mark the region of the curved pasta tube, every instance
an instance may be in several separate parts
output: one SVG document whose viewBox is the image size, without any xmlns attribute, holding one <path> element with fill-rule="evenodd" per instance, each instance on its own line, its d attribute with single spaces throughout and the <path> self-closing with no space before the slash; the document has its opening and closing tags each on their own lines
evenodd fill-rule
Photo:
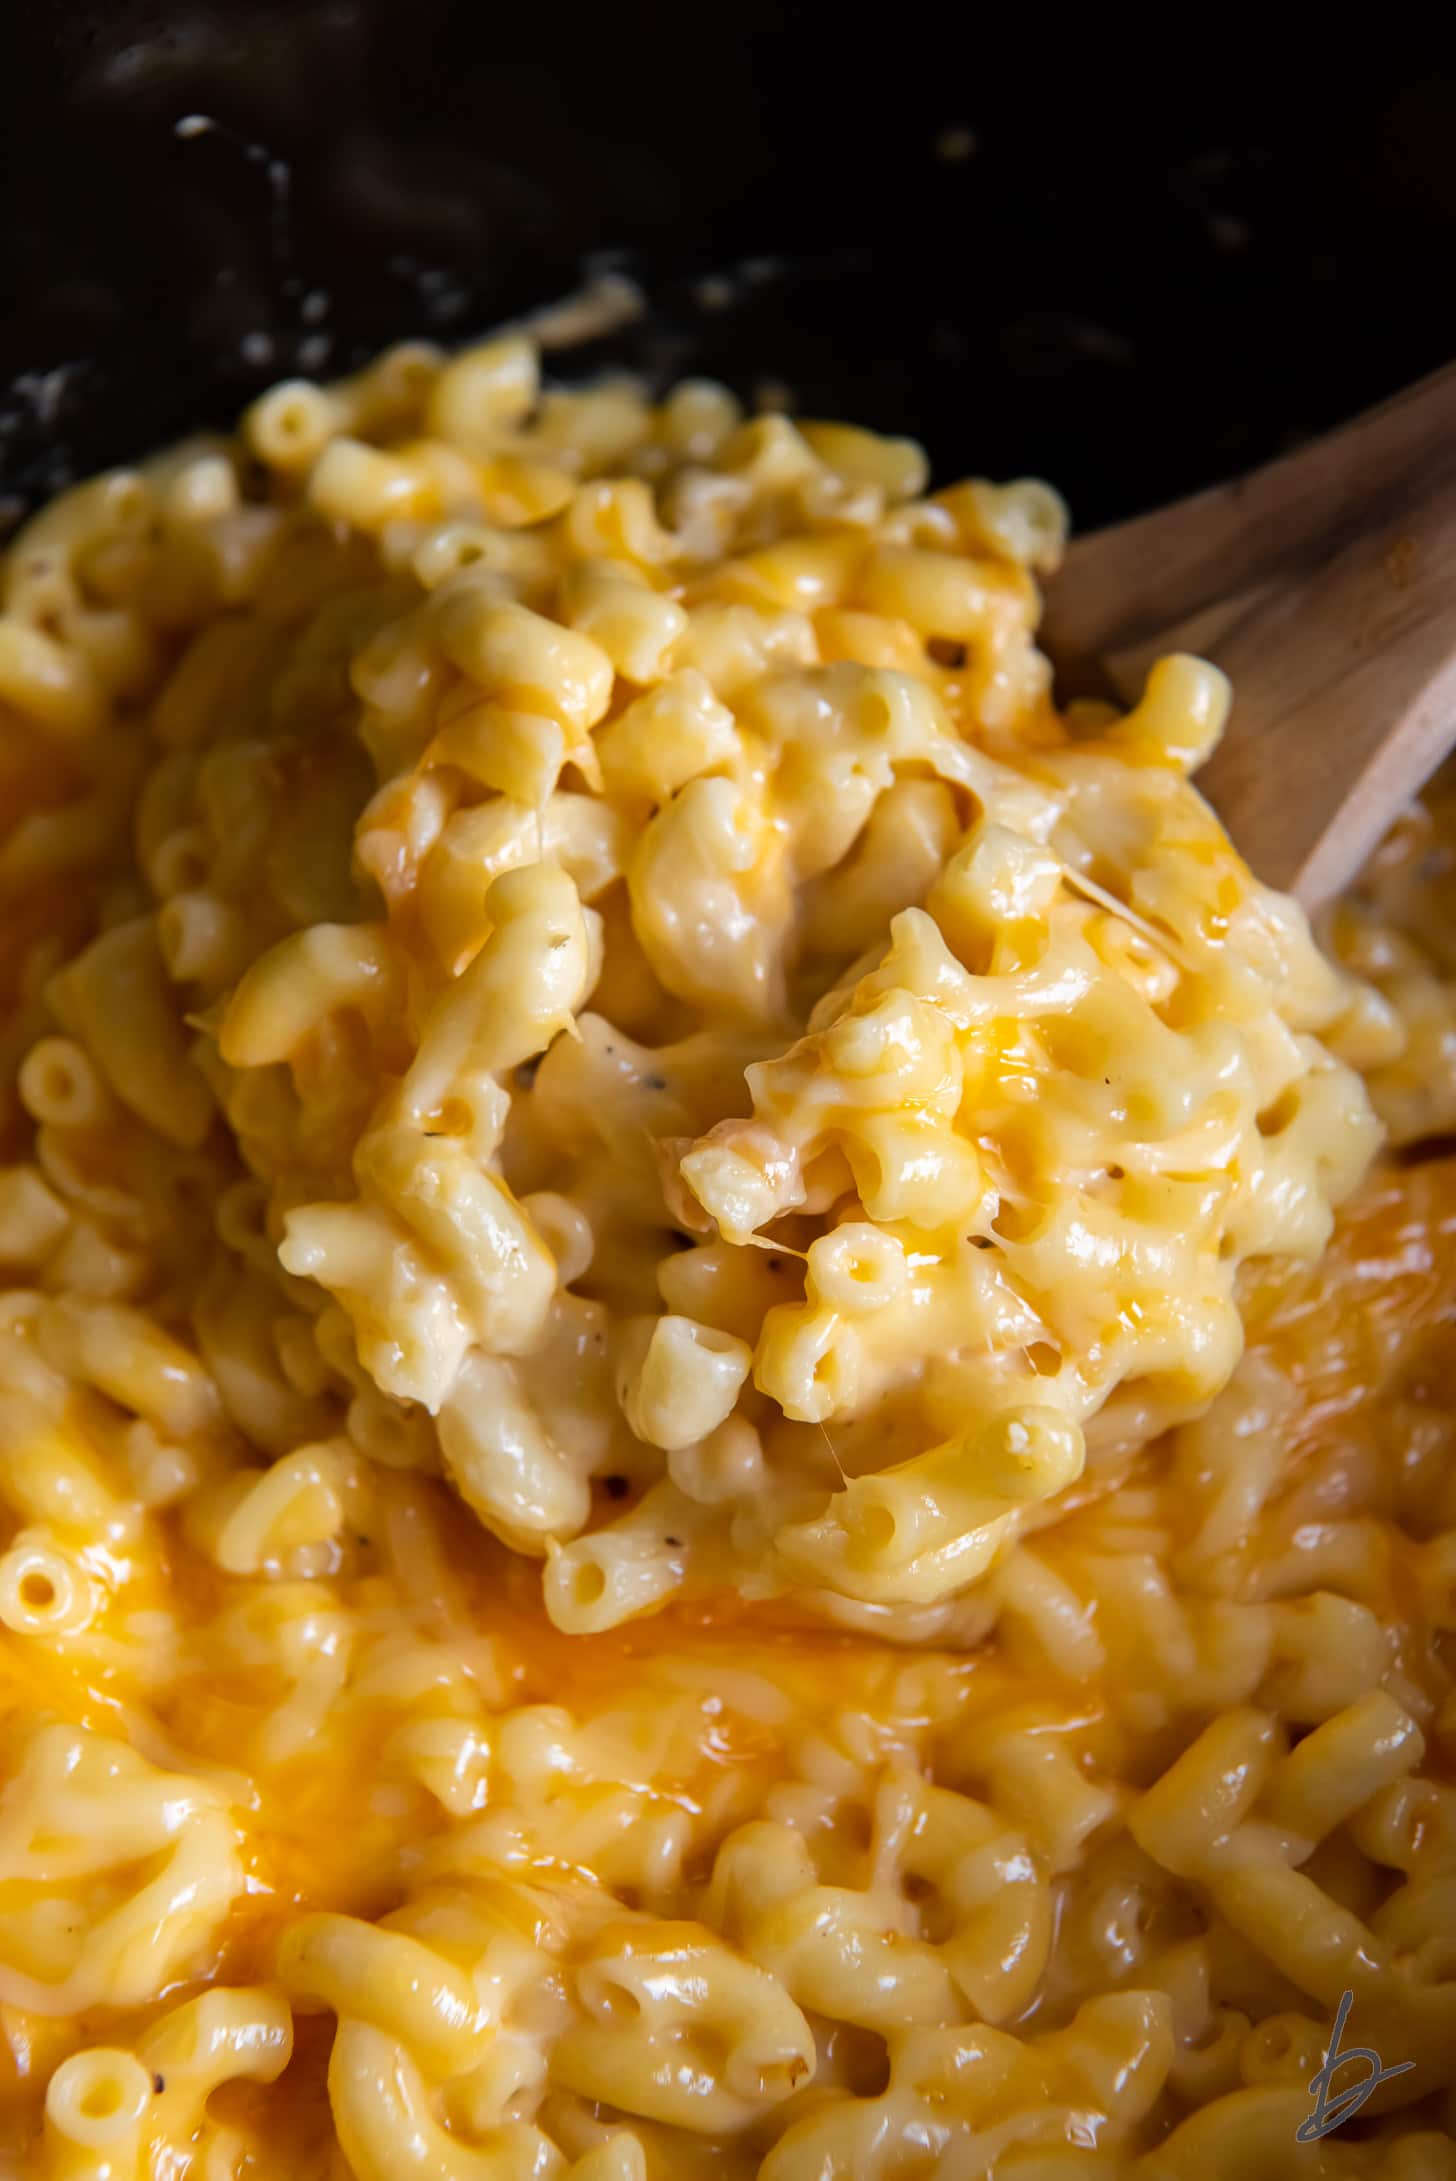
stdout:
<svg viewBox="0 0 1456 2181">
<path fill-rule="evenodd" d="M 83 1039 L 119 1099 L 166 1140 L 191 1150 L 201 1145 L 211 1129 L 216 1107 L 204 1077 L 189 1064 L 189 1045 L 177 995 L 166 970 L 152 917 L 113 926 L 62 972 L 52 988 L 52 1004 L 66 1026 Z"/>
<path fill-rule="evenodd" d="M 639 1438 L 667 1450 L 678 1450 L 706 1437 L 729 1418 L 753 1357 L 747 1343 L 689 1317 L 671 1313 L 648 1321 L 636 1321 L 623 1330 L 629 1353 L 620 1369 L 620 1397 L 627 1420 Z"/>
<path fill-rule="evenodd" d="M 55 2070 L 45 2090 L 44 2171 L 49 2181 L 141 2181 L 141 2158 L 146 2146 L 145 2120 L 152 2102 L 152 2077 L 136 2056 L 119 2048 L 91 2047 L 74 2054 Z"/>
<path fill-rule="evenodd" d="M 244 1884 L 236 1831 L 219 1793 L 199 1780 L 162 1773 L 117 1741 L 56 1724 L 35 1731 L 18 1772 L 0 1795 L 0 1881 L 23 1886 L 27 1905 L 12 1907 L 0 1938 L 0 1996 L 10 2005 L 48 2014 L 78 2014 L 95 2007 L 141 2005 L 193 1965 Z M 71 1898 L 78 1888 L 85 1910 L 62 1923 L 55 1910 Z"/>
<path fill-rule="evenodd" d="M 507 1361 L 478 1354 L 467 1360 L 439 1414 L 439 1437 L 446 1468 L 464 1499 L 490 1528 L 518 1550 L 544 1552 L 547 1540 L 574 1535 L 584 1526 L 590 1507 L 589 1477 L 552 1438 Z"/>
<path fill-rule="evenodd" d="M 355 1480 L 352 1449 L 324 1444 L 297 1448 L 265 1470 L 246 1469 L 230 1472 L 212 1492 L 202 1494 L 188 1509 L 188 1531 L 222 1570 L 234 1574 L 255 1574 L 270 1566 L 277 1568 L 291 1555 L 327 1543 L 340 1529 Z"/>
<path fill-rule="evenodd" d="M 620 564 L 587 561 L 571 572 L 561 601 L 570 626 L 592 638 L 608 655 L 617 673 L 639 687 L 660 681 L 668 671 L 669 654 L 687 625 L 687 613 L 677 602 L 651 588 L 640 569 L 624 572 Z"/>
<path fill-rule="evenodd" d="M 706 678 L 694 668 L 682 668 L 643 693 L 602 727 L 594 740 L 604 776 L 614 794 L 663 805 L 688 781 L 708 772 L 727 770 L 738 749 L 734 715 L 714 694 Z"/>
<path fill-rule="evenodd" d="M 959 2008 L 950 1974 L 933 1947 L 904 1928 L 905 1920 L 886 1916 L 884 1902 L 873 1893 L 821 1884 L 805 1840 L 790 1828 L 761 1821 L 742 1827 L 728 1838 L 716 1859 L 710 1901 L 748 1954 L 783 1983 L 802 2008 L 884 2033 L 915 2023 L 944 2023 L 956 2018 Z"/>
<path fill-rule="evenodd" d="M 49 1402 L 26 1392 L 0 1390 L 0 1501 L 25 1520 L 54 1526 L 62 1534 L 71 1531 L 116 1539 L 124 1537 L 135 1522 L 124 1497 L 115 1490 L 97 1453 L 79 1432 L 56 1420 L 63 1402 L 66 1379 L 57 1375 Z"/>
<path fill-rule="evenodd" d="M 320 1392 L 304 1393 L 285 1373 L 279 1352 L 276 1268 L 272 1279 L 220 1258 L 199 1288 L 192 1312 L 198 1343 L 228 1420 L 262 1451 L 279 1456 L 297 1446 L 318 1441 L 330 1431 L 334 1413 Z"/>
<path fill-rule="evenodd" d="M 263 1986 L 208 1990 L 166 2013 L 138 2040 L 137 2057 L 147 2074 L 150 2097 L 143 2134 L 165 2156 L 186 2145 L 205 2162 L 224 2163 L 233 2130 L 207 2111 L 211 2094 L 226 2083 L 243 2080 L 266 2085 L 277 2081 L 293 2054 L 293 2024 L 289 2006 L 277 1991 Z"/>
<path fill-rule="evenodd" d="M 222 1410 L 214 1381 L 195 1356 L 144 1312 L 116 1304 L 64 1296 L 47 1301 L 36 1324 L 41 1350 L 65 1373 L 96 1388 L 163 1431 L 185 1437 L 218 1424 Z"/>
<path fill-rule="evenodd" d="M 500 1072 L 535 1056 L 571 1021 L 587 996 L 592 951 L 587 922 L 574 884 L 558 863 L 540 863 L 506 871 L 492 881 L 484 901 L 492 932 L 478 955 L 437 1001 L 424 1026 L 418 1053 L 404 1081 L 402 1109 L 419 1123 L 442 1106 L 457 1078 Z"/>
<path fill-rule="evenodd" d="M 542 1328 L 555 1286 L 555 1267 L 537 1231 L 504 1182 L 451 1139 L 430 1137 L 402 1125 L 375 1129 L 362 1140 L 355 1158 L 359 1184 L 423 1242 L 467 1325 L 486 1348 L 503 1353 L 518 1353 L 532 1346 Z"/>
<path fill-rule="evenodd" d="M 937 1949 L 956 1985 L 982 2019 L 995 2022 L 1015 2017 L 1033 1996 L 1045 1968 L 1053 1936 L 1051 1892 L 1021 1833 L 1008 1827 L 997 1814 L 966 1796 L 917 1782 L 887 1783 L 885 1797 L 895 1803 L 903 1796 L 914 1815 L 906 1826 L 901 1866 L 925 1888 L 951 1927 Z"/>
<path fill-rule="evenodd" d="M 714 1014 L 752 1023 L 776 1019 L 783 1007 L 783 940 L 793 906 L 782 839 L 769 822 L 759 794 L 727 778 L 691 778 L 647 824 L 630 859 L 627 872 L 635 932 L 653 970 L 667 991 Z"/>
<path fill-rule="evenodd" d="M 626 1922 L 604 1929 L 576 1963 L 575 1990 L 583 2017 L 558 2038 L 550 2060 L 554 2079 L 584 2096 L 606 2100 L 629 2112 L 706 2133 L 740 2128 L 757 2112 L 786 2098 L 812 2075 L 815 2064 L 814 2036 L 799 2009 L 775 1979 L 735 1953 L 699 1924 Z"/>
<path fill-rule="evenodd" d="M 1089 2158 L 1110 2152 L 1110 2163 L 1092 2165 L 1091 2171 L 1143 2173 L 1125 2156 L 1136 2128 L 1155 2104 L 1167 2079 L 1173 2043 L 1165 1994 L 1133 1991 L 1087 2001 L 1064 2030 L 1021 2038 L 981 2025 L 906 2030 L 893 2042 L 888 2083 L 880 2095 L 860 2098 L 832 2093 L 809 2108 L 777 2141 L 760 2169 L 766 2181 L 794 2181 L 804 2172 L 832 2181 L 896 2181 L 907 2148 L 917 2163 L 926 2149 L 942 2171 L 985 2169 L 986 2143 L 1016 2145 L 1016 2160 L 1035 2174 L 1086 2173 Z"/>
<path fill-rule="evenodd" d="M 402 1007 L 402 984 L 398 956 L 386 927 L 373 924 L 316 924 L 281 941 L 247 970 L 228 1002 L 218 1033 L 219 1051 L 231 1067 L 248 1068 L 289 1061 L 328 1016 L 344 1009 L 355 1011 L 377 1037 Z"/>
<path fill-rule="evenodd" d="M 1143 2181 L 1267 2181 L 1286 2181 L 1297 2131 L 1311 2114 L 1310 2089 L 1303 2087 L 1249 2087 L 1218 2098 L 1181 2122 L 1155 2151 L 1139 2162 L 1136 2173 Z M 1336 2140 L 1313 2147 L 1313 2158 L 1303 2161 L 1317 2181 L 1333 2181 L 1336 2175 L 1347 2171 Z"/>
<path fill-rule="evenodd" d="M 0 1559 L 0 1621 L 15 1634 L 55 1638 L 78 1634 L 93 1621 L 99 1602 L 97 1587 L 83 1563 L 39 1529 L 20 1531 Z"/>
<path fill-rule="evenodd" d="M 476 585 L 434 594 L 433 625 L 446 656 L 484 692 L 561 721 L 579 732 L 590 728 L 606 712 L 613 685 L 613 664 L 601 646 L 590 638 Z"/>
<path fill-rule="evenodd" d="M 459 2075 L 478 2062 L 487 2029 L 486 2015 L 467 1976 L 418 1939 L 402 1931 L 381 1929 L 346 1915 L 318 1914 L 300 1919 L 285 1932 L 277 1955 L 277 1972 L 285 1987 L 297 1998 L 326 2005 L 343 2019 L 357 2019 L 385 2032 L 419 2059 L 436 2078 Z"/>
<path fill-rule="evenodd" d="M 364 2021 L 344 2019 L 336 2032 L 328 2075 L 330 2101 L 341 2146 L 358 2181 L 551 2181 L 562 2173 L 562 2156 L 541 2131 L 527 2124 L 507 2124 L 489 2144 L 469 2144 L 437 2119 L 433 2099 L 419 2066 L 392 2036 Z"/>
<path fill-rule="evenodd" d="M 670 1600 L 685 1584 L 692 1550 L 704 1528 L 703 1514 L 670 1478 L 653 1485 L 630 1512 L 602 1528 L 574 1538 L 549 1553 L 542 1586 L 545 1606 L 555 1626 L 575 1635 L 598 1632 Z"/>
<path fill-rule="evenodd" d="M 951 1441 L 905 1463 L 852 1481 L 832 1498 L 826 1513 L 815 1522 L 785 1527 L 776 1538 L 776 1549 L 790 1566 L 846 1595 L 883 1603 L 928 1603 L 964 1586 L 986 1569 L 1014 1524 L 1017 1510 L 1062 1488 L 1080 1473 L 1085 1447 L 1077 1424 L 1052 1408 L 1027 1405 L 994 1419 L 976 1435 Z"/>
</svg>

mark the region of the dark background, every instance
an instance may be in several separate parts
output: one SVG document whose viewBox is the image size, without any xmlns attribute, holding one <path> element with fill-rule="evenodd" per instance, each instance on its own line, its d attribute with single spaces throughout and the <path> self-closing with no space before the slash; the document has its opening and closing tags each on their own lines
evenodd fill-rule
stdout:
<svg viewBox="0 0 1456 2181">
<path fill-rule="evenodd" d="M 1456 355 L 1456 68 L 1445 8 L 1265 12 L 1248 20 L 1195 10 L 1119 30 L 1119 11 L 1016 17 L 971 5 L 712 7 L 631 0 L 498 7 L 485 0 L 239 0 L 168 6 L 130 0 L 0 0 L 0 498 L 9 508 L 202 422 L 223 421 L 262 383 L 301 367 L 329 376 L 402 334 L 459 338 L 570 288 L 603 255 L 644 282 L 654 305 L 645 324 L 572 360 L 720 374 L 746 393 L 773 379 L 810 413 L 840 413 L 925 440 L 939 471 L 1039 472 L 1060 483 L 1083 526 L 1130 512 L 1264 458 Z M 178 142 L 172 125 L 197 111 L 234 131 Z M 732 272 L 736 303 L 705 310 L 700 280 Z"/>
</svg>

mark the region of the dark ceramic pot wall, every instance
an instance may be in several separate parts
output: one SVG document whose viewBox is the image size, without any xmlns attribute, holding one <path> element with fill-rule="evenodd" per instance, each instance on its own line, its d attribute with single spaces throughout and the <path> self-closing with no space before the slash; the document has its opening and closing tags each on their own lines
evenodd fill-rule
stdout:
<svg viewBox="0 0 1456 2181">
<path fill-rule="evenodd" d="M 1192 14 L 1135 37 L 1114 11 L 1072 18 L 934 5 L 738 8 L 638 0 L 510 8 L 472 0 L 212 0 L 212 5 L 0 0 L 0 73 L 7 111 L 0 166 L 0 493 L 11 512 L 74 475 L 231 412 L 267 379 L 301 367 L 328 373 L 409 332 L 457 338 L 572 286 L 584 267 L 620 265 L 642 281 L 653 306 L 640 326 L 574 359 L 723 375 L 747 393 L 772 380 L 812 413 L 838 412 L 924 439 L 940 471 L 1043 472 L 1063 486 L 1084 526 L 1129 512 L 1261 459 L 1455 355 L 1456 61 L 1438 9 L 1329 12 L 1295 11 L 1304 44 L 1276 62 L 1268 37 Z M 174 124 L 199 112 L 224 127 L 179 139 Z"/>
</svg>

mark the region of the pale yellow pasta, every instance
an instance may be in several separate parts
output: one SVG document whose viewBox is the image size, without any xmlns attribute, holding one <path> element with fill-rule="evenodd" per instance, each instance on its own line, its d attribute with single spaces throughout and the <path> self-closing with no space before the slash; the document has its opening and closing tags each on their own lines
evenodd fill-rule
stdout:
<svg viewBox="0 0 1456 2181">
<path fill-rule="evenodd" d="M 1377 1689 L 1339 1712 L 1304 1737 L 1279 1766 L 1268 1800 L 1269 1820 L 1301 1841 L 1319 1842 L 1338 1825 L 1350 1819 L 1379 1792 L 1421 1762 L 1425 1741 L 1417 1724 L 1390 1693 Z"/>
<path fill-rule="evenodd" d="M 343 1917 L 318 1916 L 295 1923 L 279 1953 L 279 1971 L 292 1996 L 309 2002 L 329 2004 L 337 2013 L 360 2017 L 412 2047 L 432 2073 L 454 2075 L 468 2071 L 482 2055 L 487 2022 L 470 1979 L 410 1936 Z"/>
<path fill-rule="evenodd" d="M 245 2158 L 250 2150 L 247 2135 L 207 2110 L 211 2095 L 228 2083 L 275 2083 L 293 2053 L 293 2025 L 288 2007 L 276 1987 L 242 1987 L 209 1990 L 168 2010 L 149 2027 L 138 2043 L 138 2055 L 150 2073 L 153 2095 L 148 2132 L 162 2153 L 192 2147 L 206 2169 L 208 2160 L 226 2170 L 225 2157 Z"/>
<path fill-rule="evenodd" d="M 613 682 L 612 661 L 594 641 L 483 587 L 465 582 L 433 600 L 432 628 L 445 655 L 482 693 L 519 702 L 523 709 L 552 717 L 579 733 L 595 725 L 609 707 Z"/>
<path fill-rule="evenodd" d="M 0 695 L 21 716 L 46 729 L 69 737 L 94 731 L 102 716 L 100 692 L 83 656 L 68 648 L 41 629 L 9 615 L 0 618 Z"/>
<path fill-rule="evenodd" d="M 1210 1867 L 1253 1804 L 1280 1753 L 1275 1722 L 1257 1712 L 1246 1710 L 1228 1714 L 1208 1729 L 1151 1788 L 1129 1815 L 1130 1828 L 1139 1845 L 1165 1867 L 1190 1876 Z"/>
<path fill-rule="evenodd" d="M 627 1321 L 621 1337 L 625 1352 L 622 1410 L 635 1435 L 646 1443 L 671 1451 L 703 1439 L 728 1420 L 749 1370 L 752 1355 L 744 1342 L 686 1317 L 666 1315 L 647 1322 Z"/>
<path fill-rule="evenodd" d="M 427 420 L 433 435 L 483 456 L 497 451 L 501 433 L 522 421 L 535 404 L 539 388 L 539 362 L 533 343 L 519 336 L 505 336 L 448 361 L 429 386 Z"/>
<path fill-rule="evenodd" d="M 633 1514 L 605 1529 L 578 1538 L 548 1554 L 542 1593 L 555 1625 L 572 1634 L 594 1634 L 665 1603 L 684 1588 L 686 1558 L 700 1525 L 691 1520 L 671 1485 L 658 1485 L 646 1494 Z M 676 1532 L 667 1528 L 667 1519 L 676 1519 Z"/>
<path fill-rule="evenodd" d="M 102 2004 L 137 2005 L 206 1960 L 206 1949 L 244 1881 L 233 1826 L 217 1790 L 158 1772 L 120 1743 L 55 1724 L 34 1727 L 19 1770 L 0 1794 L 0 1882 L 11 1886 L 15 1900 L 0 1947 L 0 1991 L 9 2005 L 55 2014 L 78 2014 Z M 84 1884 L 82 1914 L 65 1915 L 68 1890 Z"/>
<path fill-rule="evenodd" d="M 438 500 L 420 470 L 410 463 L 342 435 L 326 441 L 308 479 L 309 499 L 324 518 L 368 532 L 378 531 L 396 517 L 438 512 Z"/>
<path fill-rule="evenodd" d="M 140 1312 L 61 1297 L 47 1304 L 38 1316 L 36 1330 L 40 1348 L 65 1374 L 98 1388 L 127 1408 L 161 1428 L 187 1437 L 217 1420 L 219 1406 L 215 1388 L 198 1358 Z"/>
<path fill-rule="evenodd" d="M 467 1504 L 519 1549 L 540 1551 L 561 1529 L 577 1527 L 590 1502 L 589 1481 L 568 1450 L 557 1446 L 507 1362 L 483 1356 L 470 1359 L 439 1419 L 439 1442 L 446 1469 Z"/>
<path fill-rule="evenodd" d="M 22 1520 L 53 1523 L 59 1528 L 106 1536 L 114 1529 L 125 1530 L 127 1519 L 125 1496 L 113 1489 L 95 1456 L 48 1411 L 49 1404 L 22 1393 L 6 1392 L 0 1402 L 0 1424 L 8 1455 L 3 1474 L 3 1498 Z"/>
<path fill-rule="evenodd" d="M 205 1083 L 188 1062 L 185 1032 L 157 938 L 154 919 L 149 917 L 120 924 L 100 937 L 59 976 L 51 1003 L 61 1021 L 89 1045 L 110 1087 L 140 1118 L 168 1139 L 188 1147 L 199 1145 L 211 1124 L 214 1103 Z"/>
<path fill-rule="evenodd" d="M 264 1471 L 230 1470 L 213 1494 L 201 1495 L 190 1510 L 192 1535 L 214 1561 L 229 1573 L 254 1574 L 293 1558 L 301 1551 L 326 1545 L 341 1529 L 350 1497 L 352 1448 L 323 1445 L 299 1447 Z"/>
<path fill-rule="evenodd" d="M 324 390 L 305 380 L 290 380 L 274 385 L 243 418 L 242 432 L 251 450 L 273 468 L 288 470 L 311 466 L 340 428 L 344 413 L 338 401 Z"/>
<path fill-rule="evenodd" d="M 67 1636 L 83 1630 L 94 1616 L 98 1601 L 95 1587 L 86 1569 L 44 1532 L 21 1530 L 0 1559 L 0 1622 L 17 1634 L 45 1637 Z"/>
<path fill-rule="evenodd" d="M 13 1268 L 33 1268 L 42 1264 L 65 1235 L 69 1222 L 65 1206 L 33 1167 L 18 1166 L 0 1170 L 0 1261 Z"/>
<path fill-rule="evenodd" d="M 230 1066 L 253 1067 L 286 1060 L 317 1027 L 321 1017 L 336 1009 L 359 1013 L 366 1021 L 386 1018 L 399 1004 L 398 972 L 385 934 L 366 927 L 316 926 L 285 941 L 251 967 L 231 996 L 219 1032 L 219 1051 Z"/>
<path fill-rule="evenodd" d="M 848 424 L 750 416 L 720 387 L 552 386 L 525 332 L 454 355 L 409 345 L 332 388 L 285 382 L 241 424 L 69 493 L 20 533 L 0 584 L 0 2172 L 67 2181 L 1025 2181 L 1456 2177 L 1456 1446 L 1453 863 L 1450 785 L 1401 823 L 1315 946 L 1298 910 L 1252 878 L 1189 779 L 1221 728 L 1229 690 L 1201 661 L 1164 660 L 1131 713 L 1056 705 L 1034 628 L 1066 515 L 1043 484 L 928 486 L 919 449 Z M 1296 2141 L 1346 1991 L 1346 2038 L 1400 2071 L 1318 2143 Z"/>
<path fill-rule="evenodd" d="M 660 682 L 668 676 L 674 645 L 687 627 L 687 614 L 680 605 L 653 589 L 635 568 L 627 577 L 613 564 L 584 563 L 571 573 L 562 595 L 562 608 L 572 628 L 593 638 L 605 651 L 617 673 L 631 683 L 645 686 Z"/>
<path fill-rule="evenodd" d="M 73 2177 L 136 2173 L 143 2136 L 142 2123 L 153 2093 L 151 2077 L 133 2053 L 94 2047 L 68 2058 L 52 2075 L 46 2091 L 45 2172 L 60 2181 Z"/>
<path fill-rule="evenodd" d="M 87 1050 L 74 1040 L 62 1037 L 39 1039 L 27 1053 L 18 1074 L 17 1086 L 21 1101 L 36 1122 L 66 1128 L 105 1125 L 114 1110 L 101 1077 Z"/>
</svg>

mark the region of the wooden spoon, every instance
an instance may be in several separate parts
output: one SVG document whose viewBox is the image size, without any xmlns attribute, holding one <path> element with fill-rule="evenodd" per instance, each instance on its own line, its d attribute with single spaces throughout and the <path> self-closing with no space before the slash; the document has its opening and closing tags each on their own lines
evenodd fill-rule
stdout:
<svg viewBox="0 0 1456 2181">
<path fill-rule="evenodd" d="M 1216 661 L 1232 678 L 1235 703 L 1222 741 L 1198 779 L 1258 876 L 1314 906 L 1350 880 L 1393 819 L 1456 741 L 1456 368 L 1454 364 L 1335 432 L 1238 480 L 1073 543 L 1049 590 L 1042 641 L 1071 687 L 1135 700 L 1152 661 L 1170 651 L 1191 651 Z"/>
</svg>

